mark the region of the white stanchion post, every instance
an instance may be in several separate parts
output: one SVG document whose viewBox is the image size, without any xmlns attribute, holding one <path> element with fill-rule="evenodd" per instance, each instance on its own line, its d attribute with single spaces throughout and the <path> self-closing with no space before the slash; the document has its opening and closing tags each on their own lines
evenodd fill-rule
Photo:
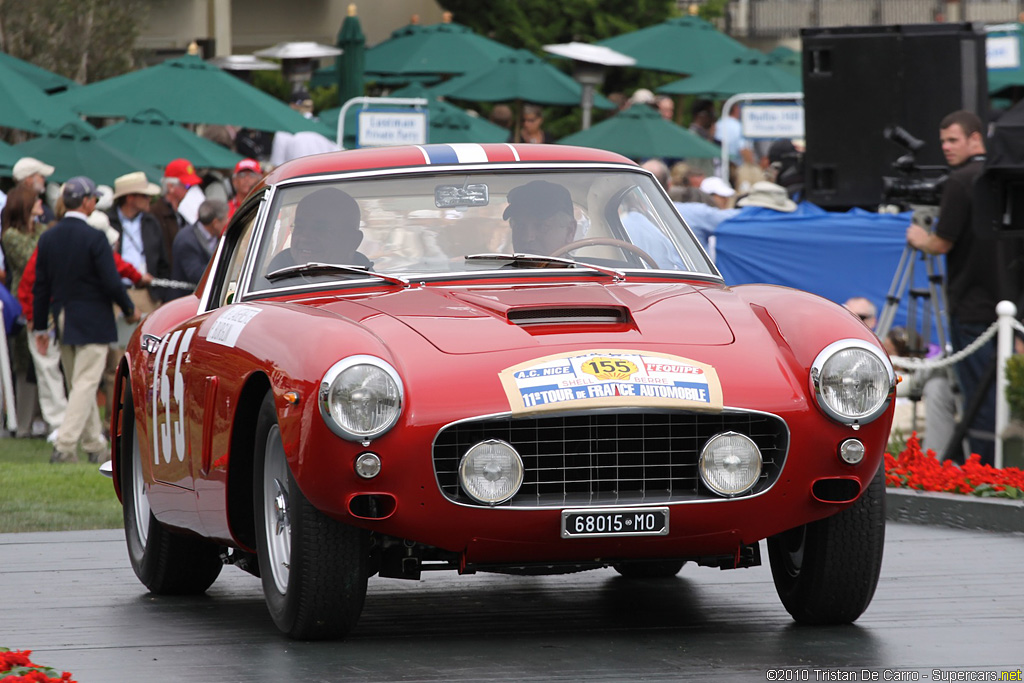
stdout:
<svg viewBox="0 0 1024 683">
<path fill-rule="evenodd" d="M 6 420 L 6 427 L 8 431 L 15 431 L 17 421 L 14 402 L 13 383 L 8 346 L 7 342 L 6 329 L 0 329 L 0 388 L 2 403 Z M 0 301 L 0 328 L 3 328 L 3 303 Z"/>
<path fill-rule="evenodd" d="M 1017 309 L 1014 303 L 1005 300 L 998 303 L 996 309 L 998 319 L 997 338 L 995 442 L 994 467 L 1003 468 L 1003 448 L 1002 435 L 1009 422 L 1009 407 L 1006 393 L 1008 382 L 1006 375 L 1006 364 L 1013 351 L 1014 344 L 1013 323 L 1017 314 Z"/>
</svg>

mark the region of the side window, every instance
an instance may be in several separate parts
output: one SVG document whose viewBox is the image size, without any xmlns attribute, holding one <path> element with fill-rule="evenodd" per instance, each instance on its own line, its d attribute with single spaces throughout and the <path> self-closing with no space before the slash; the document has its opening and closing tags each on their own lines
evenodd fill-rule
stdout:
<svg viewBox="0 0 1024 683">
<path fill-rule="evenodd" d="M 221 267 L 217 286 L 211 295 L 211 307 L 215 308 L 232 303 L 235 299 L 245 259 L 252 237 L 258 211 L 253 210 L 244 220 L 243 226 L 235 232 L 236 237 L 231 242 L 225 253 L 226 263 Z"/>
</svg>

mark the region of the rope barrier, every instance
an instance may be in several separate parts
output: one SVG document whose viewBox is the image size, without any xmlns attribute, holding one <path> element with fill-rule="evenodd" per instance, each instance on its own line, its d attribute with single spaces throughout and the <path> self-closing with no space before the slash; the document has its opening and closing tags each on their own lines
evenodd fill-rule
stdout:
<svg viewBox="0 0 1024 683">
<path fill-rule="evenodd" d="M 974 353 L 989 342 L 996 334 L 998 330 L 998 322 L 993 322 L 985 332 L 963 349 L 948 356 L 929 360 L 911 357 L 892 356 L 891 360 L 894 366 L 909 371 L 913 371 L 945 368 L 958 362 Z M 1016 322 L 1016 327 L 1024 333 L 1024 326 Z"/>
</svg>

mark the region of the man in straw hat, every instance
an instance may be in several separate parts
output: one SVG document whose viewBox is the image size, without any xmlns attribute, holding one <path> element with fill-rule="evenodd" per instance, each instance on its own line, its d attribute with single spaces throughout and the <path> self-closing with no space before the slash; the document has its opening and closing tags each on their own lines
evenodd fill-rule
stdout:
<svg viewBox="0 0 1024 683">
<path fill-rule="evenodd" d="M 111 225 L 120 235 L 118 251 L 122 259 L 129 263 L 141 273 L 148 273 L 155 278 L 169 278 L 171 270 L 170 259 L 165 247 L 160 223 L 149 210 L 152 198 L 160 194 L 160 187 L 148 181 L 143 172 L 139 171 L 123 175 L 115 179 L 113 191 L 114 207 L 106 212 Z M 130 290 L 130 295 L 142 314 L 150 312 L 167 298 L 166 292 L 158 288 Z"/>
</svg>

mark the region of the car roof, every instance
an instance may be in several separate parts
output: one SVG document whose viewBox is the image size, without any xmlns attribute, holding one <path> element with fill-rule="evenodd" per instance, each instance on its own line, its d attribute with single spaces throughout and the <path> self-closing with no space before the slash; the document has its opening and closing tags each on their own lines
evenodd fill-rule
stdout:
<svg viewBox="0 0 1024 683">
<path fill-rule="evenodd" d="M 320 174 L 377 169 L 425 166 L 435 164 L 545 162 L 613 163 L 635 165 L 633 161 L 618 154 L 598 149 L 552 144 L 518 144 L 498 143 L 488 144 L 460 143 L 367 148 L 307 156 L 286 163 L 273 170 L 263 181 L 267 186 L 294 178 Z"/>
</svg>

